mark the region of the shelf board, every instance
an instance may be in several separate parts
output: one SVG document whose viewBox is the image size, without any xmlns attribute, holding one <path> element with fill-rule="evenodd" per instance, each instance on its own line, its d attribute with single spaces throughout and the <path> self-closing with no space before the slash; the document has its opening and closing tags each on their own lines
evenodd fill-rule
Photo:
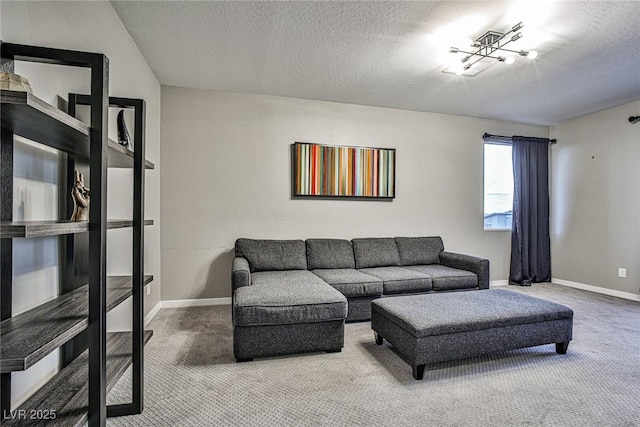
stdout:
<svg viewBox="0 0 640 427">
<path fill-rule="evenodd" d="M 84 159 L 89 159 L 89 143 L 90 127 L 86 124 L 30 93 L 16 91 L 0 90 L 1 108 L 2 112 L 1 123 L 2 128 L 9 129 L 15 134 L 23 137 Z M 112 140 L 108 140 L 108 156 L 107 163 L 109 167 L 118 168 L 133 168 L 133 151 L 129 150 Z M 154 169 L 156 165 L 145 159 L 145 169 Z"/>
<path fill-rule="evenodd" d="M 89 141 L 90 127 L 84 123 L 61 110 L 49 104 L 32 94 L 24 92 L 1 90 L 0 95 L 2 113 L 1 122 L 2 128 L 11 130 L 14 134 L 87 159 L 89 155 Z"/>
<path fill-rule="evenodd" d="M 88 327 L 88 285 L 84 285 L 72 291 L 67 293 L 25 312 L 0 322 L 0 340 L 2 344 L 0 351 L 0 372 L 4 373 L 15 371 L 26 370 L 42 358 L 74 337 Z M 113 309 L 132 294 L 132 283 L 131 276 L 107 276 L 107 311 Z M 144 286 L 153 280 L 153 276 L 147 274 L 144 278 Z"/>
<path fill-rule="evenodd" d="M 31 238 L 70 234 L 85 232 L 89 231 L 89 221 L 83 221 L 78 222 L 67 220 L 49 220 L 45 221 L 15 221 L 11 222 L 7 221 L 0 222 L 0 238 Z M 107 225 L 108 229 L 124 228 L 133 226 L 133 220 L 108 220 Z M 153 220 L 145 220 L 143 225 L 153 225 Z"/>
<path fill-rule="evenodd" d="M 56 418 L 51 420 L 30 421 L 26 424 L 24 420 L 7 420 L 3 422 L 3 426 L 31 425 L 64 426 L 81 426 L 87 421 L 88 399 L 88 349 L 57 374 L 32 396 L 18 408 L 28 414 L 40 411 L 55 411 Z M 132 362 L 131 349 L 131 332 L 107 333 L 107 393 L 111 390 Z M 144 344 L 149 341 L 154 331 L 150 330 L 144 330 Z"/>
<path fill-rule="evenodd" d="M 113 220 L 108 220 L 107 224 L 107 228 L 109 229 L 113 229 L 124 228 L 133 227 L 133 221 L 131 220 L 121 220 L 111 219 Z M 148 219 L 144 221 L 144 226 L 149 226 L 154 224 L 154 221 Z"/>
<path fill-rule="evenodd" d="M 133 168 L 133 160 L 134 152 L 130 150 L 116 142 L 110 139 L 108 142 L 108 166 L 114 168 Z M 154 169 L 155 165 L 151 162 L 145 159 L 145 169 Z"/>
</svg>

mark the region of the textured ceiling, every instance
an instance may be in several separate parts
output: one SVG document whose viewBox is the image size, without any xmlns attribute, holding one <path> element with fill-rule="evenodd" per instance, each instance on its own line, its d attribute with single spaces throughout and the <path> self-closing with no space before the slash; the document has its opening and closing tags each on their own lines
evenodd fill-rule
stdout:
<svg viewBox="0 0 640 427">
<path fill-rule="evenodd" d="M 640 3 L 636 1 L 537 1 L 317 2 L 206 2 L 112 1 L 113 6 L 162 85 L 255 93 L 461 115 L 551 125 L 582 115 L 640 99 Z M 540 53 L 536 60 L 518 57 L 513 65 L 497 63 L 476 77 L 467 77 L 444 73 L 445 63 L 454 55 L 447 53 L 450 45 L 461 47 L 460 38 L 475 39 L 488 30 L 506 31 L 520 21 L 524 21 L 523 38 L 512 45 L 516 49 L 535 49 Z"/>
</svg>

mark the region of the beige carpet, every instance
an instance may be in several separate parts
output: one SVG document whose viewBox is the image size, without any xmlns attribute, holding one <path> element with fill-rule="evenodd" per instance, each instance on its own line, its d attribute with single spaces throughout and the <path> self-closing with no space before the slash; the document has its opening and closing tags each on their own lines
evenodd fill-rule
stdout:
<svg viewBox="0 0 640 427">
<path fill-rule="evenodd" d="M 387 346 L 375 346 L 369 322 L 346 324 L 344 351 L 332 354 L 321 353 L 265 359 L 239 364 L 233 360 L 230 306 L 162 309 L 150 325 L 155 334 L 146 348 L 145 391 L 145 409 L 142 415 L 108 419 L 109 426 L 578 426 L 640 426 L 640 303 L 549 284 L 539 284 L 529 288 L 507 288 L 564 304 L 574 309 L 574 338 L 566 355 L 556 355 L 554 344 L 427 366 L 423 381 L 414 381 L 409 367 Z M 128 371 L 109 396 L 109 403 L 122 402 L 128 398 L 130 375 Z"/>
</svg>

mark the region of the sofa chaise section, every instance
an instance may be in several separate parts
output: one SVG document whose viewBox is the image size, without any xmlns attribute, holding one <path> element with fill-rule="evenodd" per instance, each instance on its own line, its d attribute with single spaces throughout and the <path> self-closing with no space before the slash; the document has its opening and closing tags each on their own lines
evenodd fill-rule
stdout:
<svg viewBox="0 0 640 427">
<path fill-rule="evenodd" d="M 252 286 L 237 289 L 234 307 L 236 325 L 245 327 L 281 324 L 290 324 L 329 321 L 345 319 L 345 298 L 341 293 L 329 287 L 319 278 L 307 270 L 294 270 L 292 271 L 273 271 L 252 273 Z"/>
<path fill-rule="evenodd" d="M 347 313 L 347 301 L 345 297 L 307 269 L 305 241 L 270 241 L 246 239 L 239 239 L 236 243 L 236 255 L 232 269 L 234 338 L 234 355 L 237 361 L 245 361 L 258 357 L 314 351 L 340 351 L 344 344 L 344 323 Z"/>
</svg>

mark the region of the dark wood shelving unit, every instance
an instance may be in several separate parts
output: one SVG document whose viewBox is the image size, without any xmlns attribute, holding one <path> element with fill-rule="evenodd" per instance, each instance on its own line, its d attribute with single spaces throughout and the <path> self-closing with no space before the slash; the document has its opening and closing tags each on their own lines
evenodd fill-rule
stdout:
<svg viewBox="0 0 640 427">
<path fill-rule="evenodd" d="M 85 351 L 63 370 L 57 374 L 21 406 L 28 414 L 47 410 L 49 414 L 52 408 L 56 408 L 55 419 L 49 420 L 8 420 L 3 422 L 3 426 L 58 426 L 62 427 L 81 426 L 87 421 L 88 391 L 88 351 Z M 107 333 L 106 389 L 108 393 L 132 363 L 132 358 L 129 350 L 132 344 L 132 334 L 125 332 Z M 154 332 L 147 329 L 144 333 L 144 343 L 148 342 Z"/>
<path fill-rule="evenodd" d="M 72 116 L 47 103 L 34 95 L 29 93 L 4 90 L 0 90 L 0 97 L 2 113 L 1 119 L 2 127 L 16 134 L 59 150 L 74 155 L 79 159 L 87 160 L 89 156 L 89 126 Z M 110 139 L 107 143 L 108 147 L 107 167 L 118 168 L 133 168 L 134 152 Z M 145 169 L 154 169 L 156 165 L 145 159 Z"/>
<path fill-rule="evenodd" d="M 15 134 L 31 140 L 86 159 L 89 159 L 89 146 L 88 142 L 90 130 L 88 125 L 49 104 L 32 94 L 24 92 L 1 90 L 0 97 L 2 112 L 1 124 L 3 128 L 9 130 Z"/>
<path fill-rule="evenodd" d="M 48 221 L 32 221 L 0 222 L 0 238 L 32 238 L 61 235 L 80 233 L 89 231 L 89 221 L 76 222 L 68 220 L 50 220 Z M 113 229 L 133 227 L 134 223 L 132 220 L 107 220 L 107 229 Z M 143 225 L 149 226 L 154 224 L 154 220 L 145 220 Z"/>
<path fill-rule="evenodd" d="M 153 224 L 153 220 L 144 220 L 144 172 L 156 166 L 144 158 L 145 146 L 145 102 L 141 99 L 109 97 L 109 66 L 107 57 L 102 54 L 5 43 L 0 41 L 4 71 L 13 71 L 14 60 L 89 68 L 91 72 L 91 93 L 87 95 L 70 94 L 67 113 L 29 93 L 0 90 L 1 125 L 2 131 L 0 158 L 2 164 L 0 188 L 0 304 L 0 412 L 7 415 L 11 409 L 55 411 L 56 420 L 34 420 L 4 419 L 1 425 L 79 425 L 87 422 L 90 427 L 106 425 L 106 416 L 119 416 L 141 413 L 143 406 L 143 349 L 153 332 L 144 330 L 143 290 L 154 278 L 144 274 L 144 226 Z M 14 136 L 20 136 L 61 151 L 59 202 L 59 218 L 70 218 L 73 207 L 69 195 L 74 183 L 73 170 L 84 171 L 91 190 L 89 221 L 73 222 L 65 219 L 49 221 L 13 221 L 13 154 Z M 59 295 L 54 299 L 14 316 L 12 307 L 13 253 L 12 238 L 34 238 L 59 235 Z M 59 372 L 18 408 L 11 408 L 11 372 L 27 369 L 58 348 L 60 352 L 61 363 Z M 133 169 L 133 219 L 107 219 L 107 167 Z M 127 276 L 106 276 L 106 230 L 132 227 L 133 272 Z M 135 127 L 132 151 L 107 137 L 108 106 L 135 109 Z M 106 333 L 106 313 L 132 296 L 132 332 Z M 107 406 L 106 394 L 125 371 L 132 364 L 132 403 Z M 90 106 L 90 125 L 86 124 L 74 117 L 77 104 Z"/>
<path fill-rule="evenodd" d="M 0 372 L 4 373 L 8 372 L 26 370 L 52 351 L 61 346 L 87 328 L 88 324 L 88 285 L 84 285 L 39 306 L 3 321 L 0 325 L 0 341 L 2 345 L 0 352 Z M 107 276 L 107 311 L 111 310 L 132 295 L 132 281 L 130 276 Z M 145 286 L 153 280 L 153 276 L 147 275 L 144 281 Z"/>
</svg>

